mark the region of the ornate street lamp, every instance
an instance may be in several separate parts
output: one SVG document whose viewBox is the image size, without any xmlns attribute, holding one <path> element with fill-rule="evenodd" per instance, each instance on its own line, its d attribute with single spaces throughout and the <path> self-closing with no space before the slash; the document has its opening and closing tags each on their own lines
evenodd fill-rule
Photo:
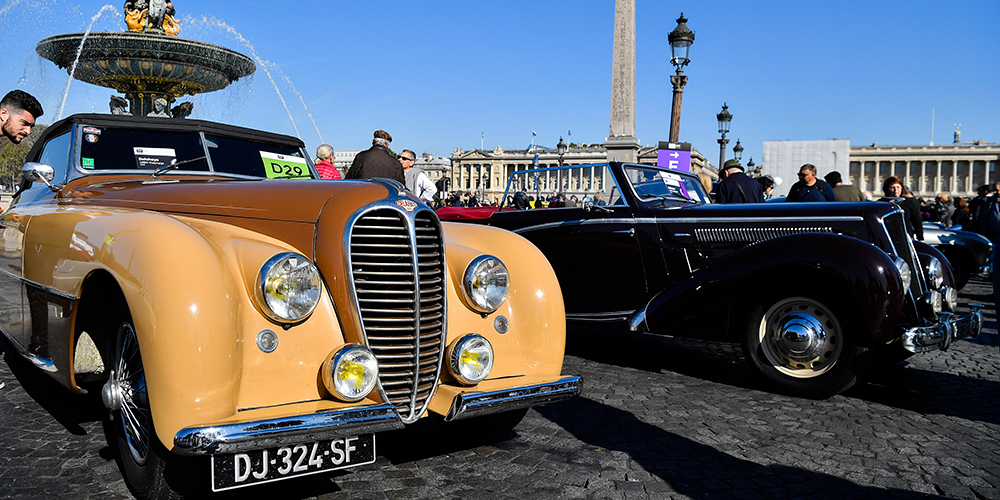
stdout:
<svg viewBox="0 0 1000 500">
<path fill-rule="evenodd" d="M 729 141 L 726 137 L 726 133 L 728 133 L 730 124 L 732 117 L 728 110 L 728 106 L 724 103 L 722 110 L 717 116 L 719 131 L 722 136 L 720 140 L 718 141 L 720 145 L 720 158 L 718 167 L 720 175 L 724 167 L 725 159 L 725 148 Z"/>
<path fill-rule="evenodd" d="M 668 34 L 668 40 L 671 46 L 671 62 L 676 68 L 676 74 L 670 77 L 673 88 L 673 98 L 669 142 L 678 142 L 682 95 L 684 87 L 687 82 L 688 77 L 683 75 L 683 67 L 689 63 L 689 51 L 696 35 L 685 24 L 688 19 L 684 18 L 683 11 L 677 20 L 678 26 Z"/>
<path fill-rule="evenodd" d="M 742 155 L 744 148 L 741 146 L 739 138 L 736 144 L 733 149 L 734 153 L 734 157 L 737 161 L 741 161 Z"/>
<path fill-rule="evenodd" d="M 564 142 L 562 137 L 560 137 L 560 141 L 557 145 L 557 150 L 559 157 L 559 167 L 563 166 L 563 158 L 564 154 L 568 151 L 568 146 Z"/>
</svg>

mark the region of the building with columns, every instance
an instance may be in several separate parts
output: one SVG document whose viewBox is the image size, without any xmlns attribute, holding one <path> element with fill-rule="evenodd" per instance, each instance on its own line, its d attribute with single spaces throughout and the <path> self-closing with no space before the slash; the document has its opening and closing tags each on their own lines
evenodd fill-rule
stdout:
<svg viewBox="0 0 1000 500">
<path fill-rule="evenodd" d="M 465 151 L 457 147 L 451 157 L 450 179 L 452 191 L 476 191 L 482 194 L 480 198 L 485 203 L 500 202 L 511 174 L 516 171 L 534 169 L 534 157 L 538 154 L 538 168 L 560 166 L 560 156 L 557 149 L 538 146 L 528 149 L 506 150 L 499 146 L 492 150 L 474 150 Z M 601 166 L 597 165 L 589 169 L 575 170 L 576 174 L 587 178 L 571 179 L 568 185 L 575 186 L 563 194 L 583 196 L 591 191 L 602 189 L 610 172 Z M 604 145 L 570 145 L 562 160 L 562 165 L 582 165 L 606 163 L 608 153 Z M 691 154 L 692 172 L 698 173 L 703 172 L 715 177 L 715 172 L 700 152 L 692 150 Z M 640 147 L 638 154 L 638 163 L 656 165 L 658 147 Z M 543 185 L 550 185 L 543 179 Z"/>
<path fill-rule="evenodd" d="M 882 182 L 888 177 L 897 176 L 919 196 L 930 197 L 938 193 L 948 193 L 954 196 L 974 196 L 976 188 L 984 184 L 1000 182 L 1000 174 L 997 170 L 997 163 L 1000 159 L 1000 144 L 981 140 L 973 142 L 957 142 L 945 145 L 891 145 L 851 146 L 850 151 L 850 167 L 844 181 L 857 185 L 859 189 L 880 195 Z"/>
</svg>

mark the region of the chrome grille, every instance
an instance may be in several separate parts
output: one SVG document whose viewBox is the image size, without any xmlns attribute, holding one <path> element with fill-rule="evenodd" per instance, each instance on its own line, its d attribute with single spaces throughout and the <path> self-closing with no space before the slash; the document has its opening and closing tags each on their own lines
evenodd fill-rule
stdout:
<svg viewBox="0 0 1000 500">
<path fill-rule="evenodd" d="M 395 406 L 404 422 L 416 421 L 426 408 L 437 381 L 444 352 L 445 314 L 445 264 L 440 226 L 431 212 L 425 210 L 415 213 L 412 226 L 405 213 L 392 209 L 375 209 L 355 220 L 350 233 L 350 257 L 353 285 L 366 343 L 378 358 L 381 393 L 387 402 Z"/>
<path fill-rule="evenodd" d="M 804 233 L 833 233 L 833 229 L 829 227 L 762 227 L 758 228 L 748 227 L 739 227 L 735 228 L 695 228 L 695 236 L 699 242 L 712 243 L 753 243 L 788 235 Z"/>
</svg>

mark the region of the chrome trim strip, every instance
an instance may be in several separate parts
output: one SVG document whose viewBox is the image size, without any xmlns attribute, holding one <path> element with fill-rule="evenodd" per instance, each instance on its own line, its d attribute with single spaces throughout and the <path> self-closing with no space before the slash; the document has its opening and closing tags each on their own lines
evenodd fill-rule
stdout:
<svg viewBox="0 0 1000 500">
<path fill-rule="evenodd" d="M 585 225 L 616 224 L 634 224 L 637 219 L 629 218 L 604 218 L 602 219 L 590 219 L 554 222 L 519 228 L 512 231 L 516 233 L 521 233 L 536 230 L 552 228 L 562 226 Z"/>
<path fill-rule="evenodd" d="M 173 451 L 183 455 L 209 455 L 223 453 L 232 453 L 332 438 L 351 433 L 373 433 L 404 428 L 393 405 L 377 404 L 340 410 L 329 411 L 308 415 L 300 415 L 215 426 L 191 427 L 183 429 L 175 435 Z"/>
<path fill-rule="evenodd" d="M 775 222 L 808 222 L 812 223 L 827 222 L 855 222 L 864 221 L 863 216 L 820 216 L 816 217 L 802 216 L 761 216 L 757 217 L 669 217 L 647 218 L 636 218 L 636 223 L 711 223 L 709 222 L 722 223 Z"/>
<path fill-rule="evenodd" d="M 619 318 L 625 318 L 635 313 L 635 310 L 626 310 L 622 311 L 599 312 L 595 313 L 566 313 L 567 318 L 586 319 L 596 319 Z"/>
<path fill-rule="evenodd" d="M 513 388 L 490 392 L 457 394 L 449 411 L 443 420 L 450 421 L 513 410 L 555 402 L 574 397 L 580 394 L 582 378 L 574 376 L 563 378 L 555 382 Z"/>
<path fill-rule="evenodd" d="M 78 297 L 63 291 L 39 284 L 33 281 L 24 278 L 19 275 L 15 274 L 3 269 L 0 269 L 0 274 L 6 275 L 19 281 L 23 284 L 32 286 L 42 291 L 70 300 L 77 300 Z"/>
<path fill-rule="evenodd" d="M 629 320 L 629 330 L 635 332 L 644 332 L 648 330 L 648 328 L 645 322 L 646 318 L 646 309 L 644 308 L 635 313 Z"/>
</svg>

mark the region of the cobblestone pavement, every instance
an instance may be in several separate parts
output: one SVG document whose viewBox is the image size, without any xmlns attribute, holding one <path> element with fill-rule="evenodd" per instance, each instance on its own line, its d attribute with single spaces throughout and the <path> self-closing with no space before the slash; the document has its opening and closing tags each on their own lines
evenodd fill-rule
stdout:
<svg viewBox="0 0 1000 500">
<path fill-rule="evenodd" d="M 491 442 L 458 437 L 438 423 L 377 436 L 378 462 L 356 469 L 290 480 L 259 487 L 253 493 L 281 498 L 564 498 L 935 498 L 1000 499 L 1000 343 L 993 308 L 989 306 L 986 332 L 976 340 L 958 342 L 948 351 L 913 357 L 908 363 L 887 367 L 843 395 L 819 401 L 775 395 L 758 384 L 735 346 L 608 331 L 572 330 L 564 373 L 585 376 L 583 397 L 531 410 L 515 431 Z M 103 409 L 96 398 L 75 397 L 8 354 L 0 367 L 0 379 L 7 384 L 0 391 L 0 498 L 129 498 L 102 432 Z M 985 280 L 975 280 L 963 291 L 962 301 L 992 304 L 991 287 Z M 238 490 L 220 498 L 244 498 L 251 490 Z"/>
</svg>

